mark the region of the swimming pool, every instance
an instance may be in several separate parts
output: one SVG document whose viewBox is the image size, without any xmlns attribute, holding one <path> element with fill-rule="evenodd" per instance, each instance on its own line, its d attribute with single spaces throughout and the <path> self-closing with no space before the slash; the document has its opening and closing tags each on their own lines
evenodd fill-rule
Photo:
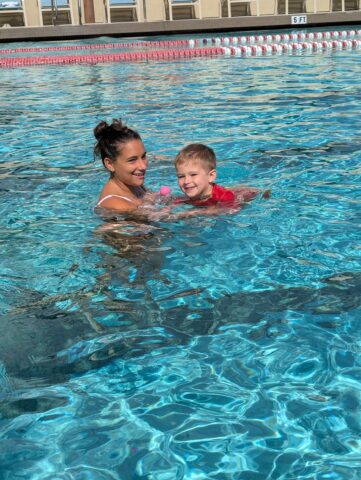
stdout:
<svg viewBox="0 0 361 480">
<path fill-rule="evenodd" d="M 1 119 L 1 326 L 0 479 L 16 479 L 172 479 L 357 479 L 361 477 L 360 355 L 361 271 L 360 196 L 361 122 L 360 52 L 348 51 L 313 55 L 203 59 L 88 65 L 26 67 L 2 70 Z M 139 224 L 127 221 L 117 232 L 99 233 L 100 220 L 92 210 L 106 175 L 92 156 L 92 129 L 99 120 L 120 116 L 141 133 L 150 156 L 147 185 L 154 190 L 166 183 L 178 193 L 171 161 L 177 151 L 188 142 L 198 141 L 210 144 L 217 152 L 219 183 L 229 185 L 244 183 L 273 190 L 270 200 L 257 199 L 238 214 L 173 222 Z"/>
</svg>

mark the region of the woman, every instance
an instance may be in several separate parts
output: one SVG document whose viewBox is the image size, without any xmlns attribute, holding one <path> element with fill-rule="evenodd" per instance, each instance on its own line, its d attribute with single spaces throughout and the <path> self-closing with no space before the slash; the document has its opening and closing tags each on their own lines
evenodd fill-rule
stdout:
<svg viewBox="0 0 361 480">
<path fill-rule="evenodd" d="M 138 290 L 143 290 L 148 295 L 147 279 L 156 271 L 160 271 L 163 260 L 163 252 L 160 246 L 168 232 L 148 223 L 158 214 L 152 208 L 152 193 L 147 193 L 143 185 L 147 166 L 146 152 L 140 135 L 127 127 L 119 120 L 114 119 L 110 125 L 103 121 L 95 127 L 94 134 L 97 141 L 94 150 L 95 155 L 100 156 L 104 166 L 109 171 L 110 176 L 103 188 L 98 200 L 97 207 L 102 210 L 102 217 L 106 222 L 98 227 L 94 233 L 101 235 L 105 243 L 112 246 L 115 252 L 111 253 L 105 252 L 101 253 L 102 259 L 100 263 L 102 270 L 108 266 L 108 273 L 99 277 L 101 284 L 105 286 L 104 281 L 113 281 L 117 288 L 124 284 L 131 290 L 136 284 Z M 136 322 L 139 317 L 136 311 L 130 310 L 125 302 L 124 310 L 130 318 L 134 314 Z M 136 273 L 135 278 L 129 279 L 129 274 L 124 274 L 131 267 Z M 156 230 L 157 236 L 152 231 Z M 146 197 L 149 201 L 147 206 Z"/>
<path fill-rule="evenodd" d="M 136 131 L 130 129 L 123 124 L 121 120 L 114 119 L 110 125 L 103 121 L 98 124 L 93 131 L 97 142 L 94 149 L 94 154 L 100 156 L 104 166 L 110 173 L 110 178 L 104 186 L 100 195 L 97 206 L 109 210 L 114 210 L 123 212 L 127 212 L 135 210 L 143 203 L 146 191 L 143 185 L 147 166 L 147 161 L 145 148 L 140 136 Z"/>
</svg>

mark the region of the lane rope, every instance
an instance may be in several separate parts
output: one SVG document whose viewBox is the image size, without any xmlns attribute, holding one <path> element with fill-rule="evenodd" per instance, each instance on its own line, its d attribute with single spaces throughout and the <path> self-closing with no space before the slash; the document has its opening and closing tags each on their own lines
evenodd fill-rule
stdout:
<svg viewBox="0 0 361 480">
<path fill-rule="evenodd" d="M 58 56 L 28 57 L 18 57 L 0 58 L 0 67 L 11 67 L 37 65 L 82 64 L 92 64 L 113 62 L 132 61 L 167 60 L 183 58 L 207 57 L 218 55 L 224 55 L 224 47 L 210 47 L 208 48 L 177 50 L 163 50 L 147 52 L 134 52 L 106 54 L 86 55 Z"/>
<path fill-rule="evenodd" d="M 207 44 L 205 45 L 214 44 L 218 46 L 222 45 L 226 46 L 231 45 L 250 45 L 260 43 L 279 43 L 298 42 L 311 41 L 347 39 L 352 39 L 356 37 L 361 37 L 361 30 L 346 30 L 342 31 L 333 31 L 311 32 L 302 32 L 286 34 L 259 35 L 224 37 L 209 38 L 189 40 L 190 46 L 194 45 Z"/>
<path fill-rule="evenodd" d="M 112 49 L 137 48 L 152 48 L 156 49 L 163 48 L 169 49 L 174 48 L 195 48 L 207 46 L 227 46 L 250 45 L 264 43 L 274 44 L 275 43 L 282 43 L 312 41 L 329 40 L 339 40 L 351 39 L 361 37 L 361 30 L 346 30 L 342 31 L 335 31 L 313 32 L 306 33 L 302 32 L 286 34 L 260 35 L 206 38 L 181 40 L 145 41 L 140 41 L 125 43 L 89 44 L 81 45 L 69 45 L 42 47 L 22 47 L 11 49 L 0 49 L 0 54 L 4 55 L 22 53 L 30 53 L 53 52 L 84 50 Z"/>
<path fill-rule="evenodd" d="M 234 46 L 228 47 L 215 47 L 174 50 L 163 50 L 147 52 L 135 52 L 107 54 L 85 55 L 59 56 L 29 57 L 18 57 L 0 58 L 0 68 L 9 68 L 21 66 L 44 65 L 87 64 L 91 64 L 128 61 L 141 61 L 183 59 L 201 57 L 228 56 L 254 56 L 292 54 L 306 52 L 310 53 L 337 50 L 344 50 L 361 49 L 361 40 L 354 39 L 352 40 L 325 40 L 321 42 L 297 42 L 249 45 Z"/>
<path fill-rule="evenodd" d="M 300 42 L 280 43 L 244 46 L 228 47 L 224 47 L 224 55 L 229 56 L 258 56 L 278 54 L 280 55 L 285 54 L 291 54 L 305 52 L 310 53 L 337 50 L 346 50 L 361 49 L 361 40 L 352 39 L 354 40 L 337 40 L 317 42 L 316 41 L 310 42 Z"/>
</svg>

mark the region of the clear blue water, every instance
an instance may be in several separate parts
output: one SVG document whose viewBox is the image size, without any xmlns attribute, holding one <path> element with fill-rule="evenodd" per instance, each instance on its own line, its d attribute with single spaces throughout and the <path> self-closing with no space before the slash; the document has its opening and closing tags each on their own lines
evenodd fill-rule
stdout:
<svg viewBox="0 0 361 480">
<path fill-rule="evenodd" d="M 327 54 L 249 58 L 220 58 L 148 63 L 29 67 L 1 70 L 1 132 L 0 327 L 0 479 L 156 480 L 361 479 L 361 333 L 359 323 L 361 308 L 361 120 L 360 51 Z M 92 209 L 107 177 L 99 161 L 94 161 L 92 129 L 98 121 L 120 116 L 141 133 L 150 157 L 146 185 L 154 190 L 167 183 L 178 194 L 172 163 L 173 156 L 185 144 L 196 141 L 209 143 L 217 152 L 219 183 L 225 185 L 244 183 L 273 191 L 270 200 L 257 199 L 237 214 L 160 223 L 124 221 L 117 231 L 100 234 L 101 220 Z"/>
</svg>

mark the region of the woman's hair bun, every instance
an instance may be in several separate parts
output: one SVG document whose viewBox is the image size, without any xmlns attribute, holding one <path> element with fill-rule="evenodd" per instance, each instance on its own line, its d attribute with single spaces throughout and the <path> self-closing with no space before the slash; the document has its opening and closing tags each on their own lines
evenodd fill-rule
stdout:
<svg viewBox="0 0 361 480">
<path fill-rule="evenodd" d="M 113 119 L 111 124 L 109 124 L 105 121 L 100 121 L 93 131 L 96 141 L 93 154 L 101 156 L 104 164 L 104 158 L 108 157 L 111 161 L 115 161 L 117 155 L 121 150 L 123 145 L 129 141 L 134 140 L 141 140 L 140 134 L 134 130 L 130 129 L 119 119 Z"/>
<path fill-rule="evenodd" d="M 105 132 L 109 126 L 106 121 L 101 121 L 94 129 L 94 135 L 97 140 L 98 140 L 103 137 L 103 136 Z"/>
<path fill-rule="evenodd" d="M 113 119 L 111 125 L 104 121 L 101 121 L 94 129 L 94 135 L 97 140 L 100 140 L 102 137 L 107 136 L 113 137 L 118 135 L 120 133 L 127 131 L 128 129 L 121 120 L 122 119 Z"/>
</svg>

